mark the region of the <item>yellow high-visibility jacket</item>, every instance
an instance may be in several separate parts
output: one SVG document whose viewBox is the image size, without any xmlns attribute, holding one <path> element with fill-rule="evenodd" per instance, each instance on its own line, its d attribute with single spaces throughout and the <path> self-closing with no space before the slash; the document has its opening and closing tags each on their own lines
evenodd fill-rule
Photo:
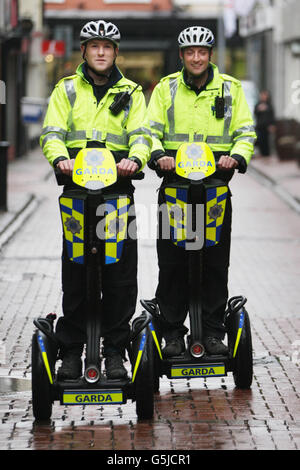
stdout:
<svg viewBox="0 0 300 470">
<path fill-rule="evenodd" d="M 141 87 L 137 88 L 132 95 L 127 106 L 116 116 L 108 109 L 117 94 L 126 91 L 131 92 L 137 84 L 123 76 L 116 84 L 109 89 L 97 105 L 92 86 L 85 77 L 82 70 L 82 64 L 80 64 L 74 75 L 61 79 L 57 84 L 52 92 L 44 121 L 40 144 L 46 157 L 51 165 L 60 157 L 70 158 L 68 149 L 77 148 L 86 148 L 88 141 L 102 141 L 110 151 L 123 151 L 128 152 L 128 158 L 136 157 L 140 160 L 142 169 L 149 159 L 151 146 L 151 131 L 144 126 L 146 107 L 144 96 Z"/>
<path fill-rule="evenodd" d="M 239 80 L 225 74 L 220 74 L 216 65 L 212 64 L 213 78 L 198 95 L 185 83 L 183 70 L 164 77 L 155 87 L 148 106 L 147 115 L 148 122 L 151 129 L 153 142 L 151 152 L 153 156 L 169 150 L 177 150 L 182 143 L 199 141 L 206 142 L 214 152 L 225 152 L 236 158 L 245 170 L 253 154 L 256 135 L 252 116 Z M 216 118 L 215 101 L 217 96 L 222 97 L 222 89 L 225 102 L 225 112 L 223 118 Z"/>
</svg>

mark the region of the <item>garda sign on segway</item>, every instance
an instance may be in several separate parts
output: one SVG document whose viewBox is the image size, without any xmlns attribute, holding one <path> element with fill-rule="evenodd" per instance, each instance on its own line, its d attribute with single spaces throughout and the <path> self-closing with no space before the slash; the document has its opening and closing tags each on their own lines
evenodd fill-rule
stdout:
<svg viewBox="0 0 300 470">
<path fill-rule="evenodd" d="M 99 390 L 65 390 L 63 394 L 63 405 L 81 405 L 110 404 L 120 404 L 124 403 L 122 390 Z"/>
<path fill-rule="evenodd" d="M 176 173 L 180 176 L 192 180 L 200 180 L 213 174 L 216 169 L 214 156 L 212 151 L 205 143 L 201 142 L 194 142 L 192 143 L 186 143 L 181 145 L 177 152 L 176 159 Z"/>
<path fill-rule="evenodd" d="M 77 184 L 86 188 L 94 190 L 101 189 L 109 186 L 116 182 L 117 178 L 117 172 L 114 158 L 111 152 L 107 148 L 95 149 L 84 148 L 80 150 L 76 157 L 73 172 L 73 181 Z"/>
<path fill-rule="evenodd" d="M 176 378 L 211 377 L 218 377 L 226 375 L 225 366 L 223 362 L 218 364 L 200 364 L 196 367 L 195 364 L 187 365 L 173 365 L 171 369 L 171 378 Z"/>
</svg>

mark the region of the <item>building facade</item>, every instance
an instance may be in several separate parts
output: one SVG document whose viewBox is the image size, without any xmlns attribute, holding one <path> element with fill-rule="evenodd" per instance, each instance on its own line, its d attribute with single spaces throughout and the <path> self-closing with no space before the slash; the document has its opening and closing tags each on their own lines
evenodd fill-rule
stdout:
<svg viewBox="0 0 300 470">
<path fill-rule="evenodd" d="M 240 18 L 239 28 L 240 34 L 246 39 L 247 59 L 247 70 L 249 78 L 254 81 L 259 89 L 268 89 L 271 93 L 278 119 L 295 119 L 300 122 L 300 32 L 299 28 L 300 8 L 300 2 L 296 0 L 261 0 L 256 2 L 247 16 Z"/>
<path fill-rule="evenodd" d="M 181 30 L 188 26 L 195 24 L 203 24 L 209 28 L 218 36 L 218 11 L 219 0 L 206 1 L 200 0 L 195 1 L 171 0 L 72 0 L 44 1 L 44 23 L 49 33 L 50 38 L 56 40 L 62 39 L 66 42 L 67 51 L 64 63 L 59 65 L 59 70 L 54 70 L 54 64 L 49 66 L 49 89 L 57 78 L 57 74 L 61 75 L 74 68 L 81 59 L 79 48 L 79 32 L 84 23 L 93 19 L 106 19 L 112 21 L 119 27 L 122 36 L 118 64 L 123 72 L 130 78 L 144 85 L 145 91 L 148 86 L 150 91 L 154 84 L 164 75 L 178 70 L 181 66 L 178 55 L 177 38 Z"/>
</svg>

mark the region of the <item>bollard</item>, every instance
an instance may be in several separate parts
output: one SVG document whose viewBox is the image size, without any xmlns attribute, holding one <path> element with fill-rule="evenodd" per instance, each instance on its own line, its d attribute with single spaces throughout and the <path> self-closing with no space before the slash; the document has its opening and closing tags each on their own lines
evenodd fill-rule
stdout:
<svg viewBox="0 0 300 470">
<path fill-rule="evenodd" d="M 9 142 L 4 141 L 0 141 L 0 211 L 7 211 L 7 151 L 9 146 Z"/>
</svg>

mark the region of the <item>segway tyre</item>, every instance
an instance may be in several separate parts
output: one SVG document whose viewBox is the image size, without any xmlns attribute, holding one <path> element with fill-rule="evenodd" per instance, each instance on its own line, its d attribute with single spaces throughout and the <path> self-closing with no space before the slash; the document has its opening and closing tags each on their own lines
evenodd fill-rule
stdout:
<svg viewBox="0 0 300 470">
<path fill-rule="evenodd" d="M 249 316 L 246 310 L 244 308 L 244 322 L 237 350 L 234 359 L 233 376 L 236 387 L 240 389 L 248 389 L 251 387 L 253 376 L 253 366 L 252 343 L 251 330 Z"/>
<path fill-rule="evenodd" d="M 158 354 L 158 352 L 156 346 L 152 344 L 153 354 L 153 391 L 154 393 L 158 393 L 159 392 L 160 384 L 160 374 L 159 369 L 160 371 L 160 366 L 161 360 Z"/>
<path fill-rule="evenodd" d="M 143 349 L 139 365 L 135 379 L 136 412 L 139 420 L 153 419 L 154 407 L 154 347 L 152 335 L 149 326 L 145 327 L 139 336 L 140 340 L 140 351 L 142 344 Z"/>
<path fill-rule="evenodd" d="M 37 421 L 46 421 L 50 419 L 52 412 L 52 408 L 51 385 L 44 364 L 38 342 L 38 338 L 37 333 L 34 333 L 32 340 L 32 362 L 31 360 L 32 368 L 32 399 L 33 415 Z"/>
</svg>

